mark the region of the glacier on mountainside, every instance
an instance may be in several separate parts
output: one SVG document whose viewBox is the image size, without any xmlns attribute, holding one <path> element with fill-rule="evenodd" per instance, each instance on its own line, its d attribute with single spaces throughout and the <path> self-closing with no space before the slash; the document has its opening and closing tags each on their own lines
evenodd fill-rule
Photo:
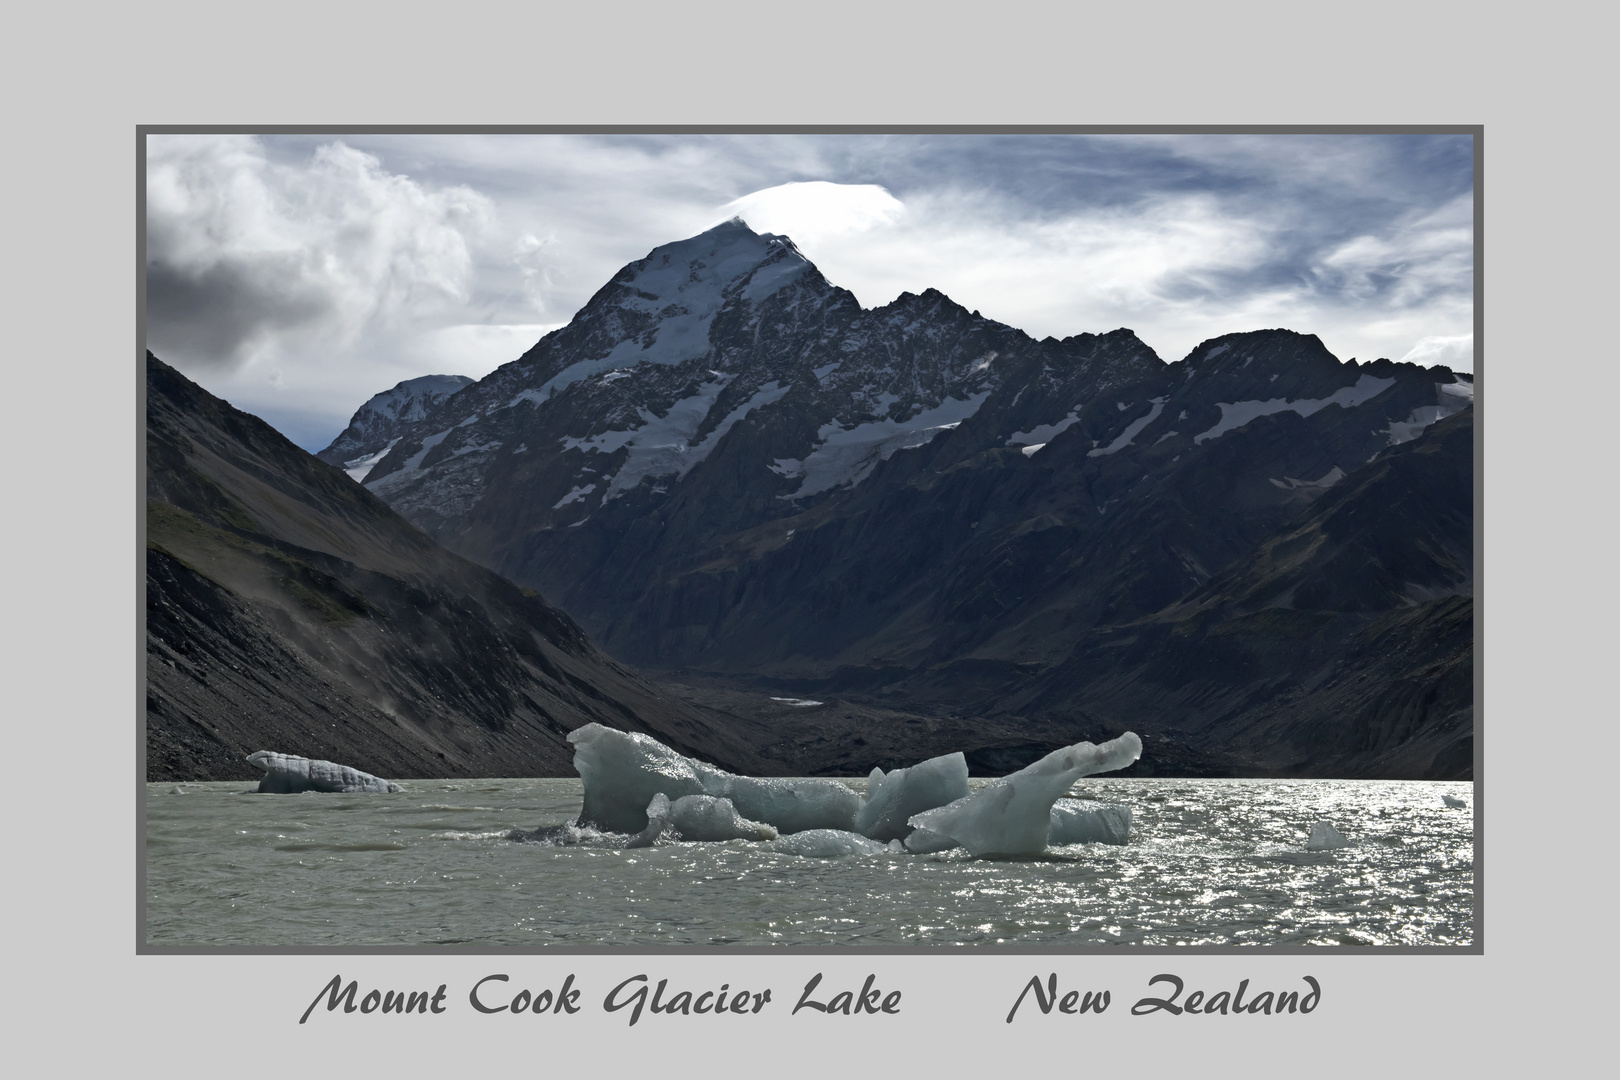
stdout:
<svg viewBox="0 0 1620 1080">
<path fill-rule="evenodd" d="M 1249 400 L 1232 403 L 1216 402 L 1222 413 L 1220 422 L 1194 437 L 1194 443 L 1198 444 L 1237 429 L 1260 417 L 1291 410 L 1303 417 L 1309 417 L 1329 405 L 1336 404 L 1344 408 L 1354 407 L 1373 399 L 1396 382 L 1395 378 L 1380 378 L 1364 372 L 1352 386 L 1342 388 L 1325 398 L 1290 401 L 1282 398 L 1263 400 Z"/>
<path fill-rule="evenodd" d="M 266 772 L 257 790 L 261 793 L 299 793 L 309 791 L 333 793 L 359 792 L 376 793 L 393 793 L 404 790 L 397 784 L 346 766 L 327 761 L 262 750 L 247 756 L 246 760 Z"/>
<path fill-rule="evenodd" d="M 913 830 L 907 821 L 913 815 L 948 804 L 969 794 L 968 769 L 964 753 L 957 753 L 933 758 L 907 768 L 896 769 L 885 775 L 881 769 L 874 768 L 869 778 L 866 801 L 855 817 L 855 831 L 877 841 L 902 840 Z"/>
<path fill-rule="evenodd" d="M 1148 413 L 1132 422 L 1106 447 L 1094 448 L 1088 451 L 1088 457 L 1094 457 L 1111 455 L 1130 445 L 1136 436 L 1159 416 L 1167 399 L 1166 396 L 1150 399 L 1151 408 Z"/>
<path fill-rule="evenodd" d="M 740 285 L 742 299 L 755 304 L 792 282 L 812 267 L 786 236 L 753 233 L 739 218 L 693 237 L 656 248 L 644 259 L 631 265 L 609 285 L 623 287 L 614 305 L 632 314 L 657 316 L 654 330 L 621 339 L 607 354 L 575 362 L 536 388 L 520 391 L 507 403 L 510 407 L 524 401 L 542 403 L 568 386 L 601 373 L 645 363 L 673 366 L 705 355 L 710 349 L 710 328 L 716 316 Z"/>
<path fill-rule="evenodd" d="M 951 429 L 975 414 L 991 393 L 987 389 L 963 399 L 948 397 L 937 406 L 924 410 L 905 420 L 882 419 L 858 424 L 846 429 L 837 420 L 825 424 L 817 431 L 818 445 L 803 459 L 777 459 L 775 471 L 784 476 L 803 476 L 803 481 L 797 490 L 777 498 L 788 500 L 802 499 L 845 484 L 858 485 L 880 464 L 901 449 L 910 449 L 926 445 L 942 432 Z"/>
<path fill-rule="evenodd" d="M 910 817 L 908 824 L 951 839 L 976 856 L 1011 856 L 1040 854 L 1047 846 L 1053 806 L 1080 777 L 1124 768 L 1141 757 L 1141 740 L 1134 732 L 1128 732 L 1099 746 L 1086 741 L 1054 751 L 1033 764 L 948 805 Z"/>
</svg>

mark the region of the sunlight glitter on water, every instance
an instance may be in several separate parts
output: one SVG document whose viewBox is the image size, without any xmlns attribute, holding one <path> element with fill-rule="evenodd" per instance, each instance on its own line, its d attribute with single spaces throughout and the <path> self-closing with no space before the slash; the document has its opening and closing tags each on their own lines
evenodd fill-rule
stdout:
<svg viewBox="0 0 1620 1080">
<path fill-rule="evenodd" d="M 631 947 L 738 945 L 954 946 L 1038 943 L 1056 949 L 1113 945 L 1467 945 L 1473 942 L 1475 902 L 1473 793 L 1470 783 L 1368 781 L 1147 780 L 1089 778 L 1074 794 L 1127 805 L 1133 813 L 1130 844 L 1059 846 L 1032 860 L 977 860 L 962 851 L 807 859 L 743 841 L 623 849 L 623 838 L 583 830 L 584 843 L 560 846 L 510 842 L 508 831 L 568 823 L 580 809 L 578 779 L 410 781 L 401 794 L 258 796 L 243 782 L 147 785 L 147 940 L 152 945 L 620 945 Z M 1349 848 L 1306 852 L 1309 829 L 1325 819 L 1351 839 Z M 1442 794 L 1465 799 L 1469 808 L 1446 807 Z"/>
</svg>

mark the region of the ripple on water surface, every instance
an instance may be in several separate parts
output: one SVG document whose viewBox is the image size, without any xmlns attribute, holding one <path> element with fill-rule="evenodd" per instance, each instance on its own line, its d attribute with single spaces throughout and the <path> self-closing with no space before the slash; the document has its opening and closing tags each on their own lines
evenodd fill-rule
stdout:
<svg viewBox="0 0 1620 1080">
<path fill-rule="evenodd" d="M 239 782 L 147 785 L 147 939 L 154 945 L 569 945 L 682 946 L 793 944 L 869 946 L 1040 943 L 1061 947 L 1124 944 L 1468 945 L 1472 942 L 1474 915 L 1474 825 L 1470 784 L 1378 781 L 1082 780 L 1073 794 L 1128 805 L 1134 814 L 1129 845 L 1066 845 L 1029 860 L 978 860 L 959 850 L 924 856 L 891 853 L 816 860 L 743 841 L 625 849 L 622 838 L 583 830 L 566 843 L 513 843 L 507 834 L 570 822 L 581 806 L 579 780 L 409 781 L 403 793 L 258 796 Z M 1347 848 L 1305 851 L 1311 825 L 1329 820 L 1352 841 Z"/>
</svg>

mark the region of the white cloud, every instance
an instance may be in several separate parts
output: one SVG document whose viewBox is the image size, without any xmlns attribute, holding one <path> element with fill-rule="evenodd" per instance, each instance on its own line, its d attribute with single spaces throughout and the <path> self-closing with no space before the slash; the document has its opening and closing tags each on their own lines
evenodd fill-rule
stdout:
<svg viewBox="0 0 1620 1080">
<path fill-rule="evenodd" d="M 256 138 L 224 136 L 151 136 L 147 143 L 148 341 L 155 350 L 183 366 L 231 368 L 300 348 L 345 349 L 372 326 L 409 323 L 465 305 L 472 282 L 472 242 L 492 221 L 491 201 L 465 186 L 429 192 L 409 178 L 386 173 L 378 159 L 336 142 L 319 148 L 309 160 L 294 165 L 270 163 Z"/>
<path fill-rule="evenodd" d="M 740 215 L 755 231 L 788 235 L 798 244 L 817 244 L 828 238 L 862 233 L 875 227 L 892 224 L 904 214 L 906 206 L 878 184 L 841 184 L 825 181 L 790 182 L 760 190 L 727 203 L 720 209 L 724 219 Z"/>
<path fill-rule="evenodd" d="M 1472 371 L 1474 366 L 1474 336 L 1470 333 L 1451 336 L 1430 336 L 1422 338 L 1409 352 L 1398 358 L 1402 361 L 1428 366 L 1444 365 L 1455 370 Z"/>
</svg>

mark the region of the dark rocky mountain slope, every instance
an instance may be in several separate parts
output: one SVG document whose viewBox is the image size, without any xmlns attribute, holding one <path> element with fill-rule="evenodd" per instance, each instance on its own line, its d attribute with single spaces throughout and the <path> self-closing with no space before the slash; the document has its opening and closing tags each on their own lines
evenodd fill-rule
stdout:
<svg viewBox="0 0 1620 1080">
<path fill-rule="evenodd" d="M 149 780 L 256 777 L 243 755 L 264 747 L 333 760 L 388 777 L 572 774 L 567 732 L 590 721 L 651 734 L 690 753 L 758 772 L 762 764 L 690 707 L 661 693 L 595 649 L 577 625 L 534 593 L 446 551 L 338 470 L 303 452 L 259 419 L 231 408 L 150 355 L 147 360 L 146 657 L 146 765 Z"/>
<path fill-rule="evenodd" d="M 788 241 L 731 221 L 625 267 L 575 317 L 520 358 L 427 411 L 376 464 L 365 486 L 449 547 L 551 597 L 614 656 L 652 670 L 944 716 L 1153 729 L 1224 769 L 1455 774 L 1470 707 L 1442 694 L 1471 663 L 1471 630 L 1449 666 L 1393 670 L 1374 642 L 1422 651 L 1455 642 L 1472 594 L 1472 494 L 1471 377 L 1386 360 L 1340 362 L 1313 336 L 1277 329 L 1220 336 L 1167 365 L 1128 329 L 1042 341 L 964 309 L 933 289 L 871 310 L 826 280 Z M 1372 667 L 1415 688 L 1406 707 L 1348 697 L 1343 680 Z M 1226 670 L 1233 641 L 1252 652 L 1250 667 Z M 1423 499 L 1444 478 L 1447 516 Z M 1334 725 L 1372 724 L 1353 738 Z"/>
</svg>

